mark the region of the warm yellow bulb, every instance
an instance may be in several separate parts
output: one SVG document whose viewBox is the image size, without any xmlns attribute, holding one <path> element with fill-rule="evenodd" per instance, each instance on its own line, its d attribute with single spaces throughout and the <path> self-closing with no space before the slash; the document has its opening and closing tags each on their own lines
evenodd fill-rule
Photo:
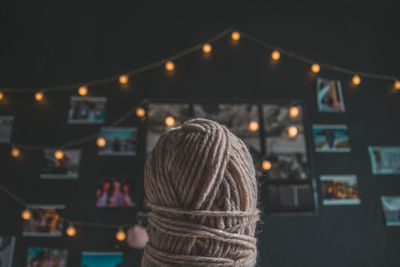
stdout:
<svg viewBox="0 0 400 267">
<path fill-rule="evenodd" d="M 70 237 L 71 237 L 75 236 L 77 232 L 75 227 L 71 224 L 71 225 L 67 227 L 66 232 L 66 234 Z"/>
<path fill-rule="evenodd" d="M 209 43 L 205 43 L 202 47 L 203 52 L 208 54 L 209 53 L 212 51 L 212 47 Z"/>
<path fill-rule="evenodd" d="M 98 147 L 104 147 L 106 144 L 106 139 L 102 137 L 98 137 L 96 142 Z"/>
<path fill-rule="evenodd" d="M 290 108 L 289 113 L 290 117 L 292 118 L 296 118 L 299 114 L 300 112 L 298 107 L 294 106 Z"/>
<path fill-rule="evenodd" d="M 129 79 L 130 78 L 126 75 L 121 75 L 120 74 L 119 79 L 120 84 L 125 85 L 128 83 Z"/>
<path fill-rule="evenodd" d="M 22 210 L 21 217 L 25 220 L 30 220 L 32 218 L 32 214 L 31 214 L 30 210 L 26 209 L 23 211 Z"/>
<path fill-rule="evenodd" d="M 37 92 L 35 95 L 35 99 L 38 101 L 42 101 L 44 97 L 44 96 L 43 92 Z"/>
<path fill-rule="evenodd" d="M 320 65 L 318 64 L 312 64 L 311 69 L 312 72 L 315 73 L 319 73 L 320 71 Z"/>
<path fill-rule="evenodd" d="M 116 239 L 119 241 L 124 241 L 126 239 L 126 235 L 124 231 L 120 229 L 116 234 Z"/>
<path fill-rule="evenodd" d="M 398 80 L 397 79 L 394 83 L 394 87 L 396 90 L 400 90 L 400 81 Z M 0 99 L 1 101 L 1 96 Z"/>
<path fill-rule="evenodd" d="M 288 133 L 289 137 L 293 138 L 298 134 L 298 130 L 297 127 L 293 126 L 292 126 L 288 128 Z"/>
<path fill-rule="evenodd" d="M 54 153 L 54 157 L 59 160 L 61 160 L 64 156 L 64 154 L 62 150 L 56 150 Z"/>
<path fill-rule="evenodd" d="M 170 116 L 168 116 L 167 118 L 166 116 L 165 122 L 166 126 L 171 127 L 173 127 L 175 125 L 175 121 L 174 117 Z"/>
<path fill-rule="evenodd" d="M 361 83 L 361 79 L 359 75 L 355 75 L 352 77 L 352 81 L 354 85 L 359 85 Z"/>
<path fill-rule="evenodd" d="M 14 147 L 13 149 L 12 147 L 11 154 L 14 158 L 16 158 L 20 156 L 20 150 L 18 148 Z"/>
<path fill-rule="evenodd" d="M 4 94 L 1 90 L 0 93 L 0 101 L 4 99 Z"/>
<path fill-rule="evenodd" d="M 88 88 L 85 86 L 80 86 L 78 90 L 79 95 L 84 96 L 86 96 L 88 93 Z"/>
<path fill-rule="evenodd" d="M 281 56 L 279 51 L 275 50 L 271 53 L 271 57 L 274 61 L 278 61 L 279 60 Z"/>
<path fill-rule="evenodd" d="M 233 40 L 238 41 L 239 40 L 241 36 L 239 32 L 235 31 L 236 32 L 232 32 L 231 37 Z"/>
<path fill-rule="evenodd" d="M 167 71 L 173 71 L 175 69 L 175 65 L 172 61 L 168 61 L 165 63 L 165 67 Z"/>
<path fill-rule="evenodd" d="M 259 129 L 259 125 L 258 122 L 254 121 L 251 121 L 249 124 L 249 130 L 253 132 L 257 131 Z"/>
<path fill-rule="evenodd" d="M 146 114 L 146 112 L 144 108 L 140 107 L 136 109 L 136 115 L 141 118 L 145 116 Z"/>
<path fill-rule="evenodd" d="M 272 164 L 269 160 L 265 160 L 263 161 L 261 166 L 264 171 L 267 171 L 271 169 L 272 165 Z"/>
</svg>

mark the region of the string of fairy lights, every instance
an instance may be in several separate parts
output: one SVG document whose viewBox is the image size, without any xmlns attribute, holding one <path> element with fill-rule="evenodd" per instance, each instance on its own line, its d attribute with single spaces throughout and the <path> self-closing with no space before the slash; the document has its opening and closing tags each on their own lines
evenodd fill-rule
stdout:
<svg viewBox="0 0 400 267">
<path fill-rule="evenodd" d="M 256 37 L 232 29 L 228 29 L 211 38 L 188 49 L 182 51 L 165 59 L 160 60 L 123 74 L 84 83 L 78 83 L 38 89 L 32 88 L 0 88 L 0 103 L 6 100 L 7 96 L 14 93 L 33 93 L 34 100 L 37 102 L 43 102 L 48 93 L 57 91 L 68 90 L 77 90 L 78 95 L 83 97 L 88 95 L 90 90 L 95 90 L 97 85 L 112 82 L 117 82 L 122 86 L 127 86 L 135 75 L 161 67 L 164 67 L 167 72 L 174 73 L 176 66 L 176 60 L 187 55 L 200 51 L 206 55 L 211 53 L 213 49 L 212 43 L 229 35 L 232 43 L 237 43 L 243 39 L 247 40 L 269 50 L 271 60 L 277 62 L 284 56 L 306 63 L 312 73 L 318 74 L 322 68 L 346 74 L 351 75 L 351 80 L 354 86 L 359 86 L 364 78 L 392 81 L 394 90 L 400 93 L 400 80 L 395 76 L 355 71 L 342 67 L 313 60 L 298 54 L 270 44 Z M 97 134 L 93 134 L 88 136 L 71 141 L 67 143 L 55 146 L 33 146 L 14 143 L 11 144 L 11 153 L 12 157 L 17 158 L 21 156 L 21 149 L 26 150 L 41 150 L 47 148 L 51 148 L 55 150 L 54 157 L 59 160 L 64 157 L 64 153 L 62 149 L 95 140 L 98 147 L 104 147 L 106 144 L 106 139 Z M 64 229 L 67 236 L 72 237 L 77 234 L 77 230 L 75 226 L 88 226 L 118 229 L 114 237 L 119 241 L 126 240 L 126 234 L 124 230 L 126 225 L 119 226 L 115 225 L 74 221 L 63 218 L 61 219 L 69 225 Z M 140 118 L 145 118 L 146 114 L 146 110 L 141 104 L 131 109 L 120 117 L 111 125 L 116 126 L 134 114 Z M 0 185 L 0 189 L 16 201 L 25 207 L 21 214 L 22 220 L 30 220 L 33 214 L 24 201 L 14 195 L 6 188 Z M 291 126 L 287 128 L 287 133 L 290 138 L 296 137 L 299 131 L 296 126 Z M 299 107 L 293 106 L 289 108 L 289 116 L 293 118 L 297 117 L 300 112 Z M 165 119 L 165 125 L 172 128 L 176 123 L 175 118 L 168 115 Z M 262 170 L 267 171 L 271 169 L 272 163 L 268 160 L 263 160 L 260 165 Z M 248 126 L 250 131 L 258 131 L 260 125 L 255 121 L 251 121 Z"/>
</svg>

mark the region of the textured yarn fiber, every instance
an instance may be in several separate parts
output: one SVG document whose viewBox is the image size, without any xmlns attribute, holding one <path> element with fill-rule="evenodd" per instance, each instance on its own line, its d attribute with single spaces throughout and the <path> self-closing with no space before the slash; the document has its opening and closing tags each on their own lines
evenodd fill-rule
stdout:
<svg viewBox="0 0 400 267">
<path fill-rule="evenodd" d="M 148 158 L 145 165 L 145 189 L 151 209 L 147 231 L 149 237 L 141 264 L 146 267 L 163 266 L 238 266 L 253 267 L 257 260 L 257 250 L 255 234 L 256 224 L 259 218 L 259 211 L 257 207 L 257 183 L 255 177 L 255 171 L 250 153 L 244 143 L 226 128 L 215 122 L 203 119 L 193 119 L 161 136 Z"/>
</svg>

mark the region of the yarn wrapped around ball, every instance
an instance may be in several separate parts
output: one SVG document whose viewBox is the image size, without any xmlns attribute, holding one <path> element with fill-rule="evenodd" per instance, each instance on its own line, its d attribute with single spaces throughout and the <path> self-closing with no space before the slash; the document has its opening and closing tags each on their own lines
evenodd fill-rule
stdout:
<svg viewBox="0 0 400 267">
<path fill-rule="evenodd" d="M 203 119 L 193 119 L 161 136 L 146 160 L 144 184 L 146 193 L 151 210 L 147 230 L 149 240 L 146 245 L 142 262 L 143 267 L 164 266 L 236 266 L 253 267 L 257 261 L 257 241 L 255 237 L 256 225 L 259 219 L 259 211 L 257 207 L 257 185 L 253 161 L 245 144 L 225 127 L 214 121 Z"/>
</svg>

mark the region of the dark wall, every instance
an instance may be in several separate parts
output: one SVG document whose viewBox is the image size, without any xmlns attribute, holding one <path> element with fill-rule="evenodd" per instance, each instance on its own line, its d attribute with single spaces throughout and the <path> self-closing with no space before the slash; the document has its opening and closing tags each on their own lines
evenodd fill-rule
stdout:
<svg viewBox="0 0 400 267">
<path fill-rule="evenodd" d="M 0 87 L 41 87 L 79 82 L 116 75 L 166 57 L 200 42 L 229 27 L 234 27 L 284 48 L 318 60 L 362 71 L 399 75 L 400 44 L 398 8 L 395 1 L 381 1 L 375 4 L 368 4 L 363 1 L 308 1 L 292 1 L 248 2 L 238 5 L 228 2 L 187 1 L 180 3 L 145 1 L 140 3 L 118 1 L 96 2 L 85 2 L 75 5 L 51 1 L 42 5 L 31 1 L 25 4 L 3 1 L 1 5 Z M 315 97 L 315 77 L 311 76 L 307 65 L 284 57 L 273 67 L 268 60 L 269 51 L 243 40 L 234 46 L 226 37 L 215 44 L 212 56 L 206 59 L 199 52 L 176 61 L 177 72 L 171 77 L 161 68 L 134 77 L 130 88 L 122 90 L 115 82 L 96 87 L 90 94 L 109 97 L 105 125 L 113 121 L 144 98 L 225 98 L 290 99 L 303 99 L 307 107 L 306 119 L 311 123 L 348 124 L 352 152 L 347 154 L 313 154 L 314 173 L 317 177 L 321 174 L 354 174 L 358 176 L 362 204 L 358 206 L 322 207 L 316 216 L 264 216 L 259 236 L 260 266 L 400 266 L 400 228 L 385 228 L 379 198 L 383 194 L 400 194 L 400 176 L 371 176 L 367 145 L 399 145 L 400 128 L 398 116 L 400 112 L 400 94 L 391 92 L 391 82 L 365 79 L 357 89 L 350 85 L 350 76 L 322 70 L 319 76 L 342 80 L 346 109 L 345 114 L 322 114 L 317 112 Z M 131 172 L 139 180 L 142 176 L 143 160 L 99 158 L 96 154 L 97 149 L 93 141 L 81 146 L 83 155 L 80 180 L 73 181 L 39 180 L 41 152 L 24 152 L 20 160 L 11 159 L 8 145 L 0 145 L 0 183 L 6 186 L 29 203 L 66 203 L 67 216 L 76 220 L 122 224 L 135 222 L 132 212 L 110 210 L 100 211 L 93 208 L 95 187 L 100 175 Z M 66 119 L 70 96 L 77 91 L 65 91 L 61 93 L 49 93 L 42 104 L 34 103 L 32 95 L 19 93 L 8 95 L 6 101 L 0 104 L 0 115 L 11 114 L 16 115 L 12 142 L 33 145 L 55 145 L 98 132 L 99 126 L 76 126 L 67 124 Z M 115 249 L 114 230 L 84 228 L 75 239 L 18 238 L 14 266 L 24 266 L 26 247 L 32 244 L 69 248 L 71 266 L 78 266 L 81 250 Z M 20 234 L 21 228 L 20 215 L 21 207 L 5 196 L 0 194 L 0 234 Z M 131 118 L 124 125 L 140 124 L 139 120 Z M 135 252 L 130 251 L 131 266 L 135 266 Z"/>
</svg>

